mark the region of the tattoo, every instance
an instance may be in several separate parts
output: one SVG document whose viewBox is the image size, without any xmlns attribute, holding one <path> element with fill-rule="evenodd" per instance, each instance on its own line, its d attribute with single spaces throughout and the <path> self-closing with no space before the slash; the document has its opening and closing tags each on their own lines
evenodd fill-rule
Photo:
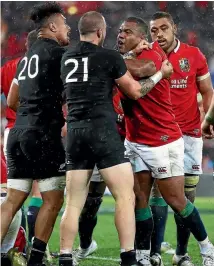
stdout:
<svg viewBox="0 0 214 266">
<path fill-rule="evenodd" d="M 139 82 L 141 85 L 141 89 L 140 91 L 142 95 L 142 97 L 149 93 L 155 85 L 154 81 L 149 78 L 145 79 L 139 80 Z"/>
</svg>

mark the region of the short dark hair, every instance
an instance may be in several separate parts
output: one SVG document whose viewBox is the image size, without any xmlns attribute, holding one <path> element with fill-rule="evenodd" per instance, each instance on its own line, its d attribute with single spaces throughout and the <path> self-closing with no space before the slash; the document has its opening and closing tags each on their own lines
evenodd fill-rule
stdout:
<svg viewBox="0 0 214 266">
<path fill-rule="evenodd" d="M 80 35 L 86 35 L 96 31 L 104 26 L 104 22 L 102 14 L 98 12 L 94 11 L 88 11 L 90 12 L 86 12 L 80 19 L 78 23 L 78 28 Z"/>
<path fill-rule="evenodd" d="M 159 12 L 154 13 L 151 19 L 151 20 L 155 20 L 163 18 L 165 18 L 169 20 L 171 24 L 174 24 L 174 21 L 172 16 L 170 16 L 172 15 L 166 12 L 159 11 Z"/>
<path fill-rule="evenodd" d="M 32 30 L 32 31 L 28 33 L 27 39 L 28 49 L 30 48 L 37 39 L 38 32 L 36 31 L 38 30 Z"/>
<path fill-rule="evenodd" d="M 38 29 L 42 27 L 45 23 L 47 19 L 51 16 L 55 14 L 63 14 L 63 11 L 61 7 L 58 3 L 54 2 L 44 2 L 44 3 L 34 6 L 30 12 L 30 16 L 29 16 L 32 21 L 34 21 Z"/>
<path fill-rule="evenodd" d="M 146 36 L 147 37 L 148 37 L 149 31 L 149 29 L 147 23 L 142 19 L 138 17 L 129 17 L 124 21 L 129 22 L 133 22 L 137 24 L 142 34 Z"/>
</svg>

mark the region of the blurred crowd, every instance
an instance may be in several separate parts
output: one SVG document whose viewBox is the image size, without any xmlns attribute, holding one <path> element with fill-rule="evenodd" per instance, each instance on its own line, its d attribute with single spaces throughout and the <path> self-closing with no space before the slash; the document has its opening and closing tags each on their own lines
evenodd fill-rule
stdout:
<svg viewBox="0 0 214 266">
<path fill-rule="evenodd" d="M 185 1 L 181 2 L 163 1 L 119 1 L 112 2 L 110 1 L 89 1 L 85 2 L 77 1 L 60 1 L 65 12 L 69 26 L 71 27 L 72 41 L 72 45 L 76 44 L 78 40 L 77 24 L 80 17 L 83 13 L 92 10 L 96 10 L 102 13 L 106 18 L 108 29 L 105 45 L 110 48 L 114 47 L 118 29 L 123 19 L 129 16 L 138 16 L 148 21 L 153 13 L 159 10 L 170 12 L 178 26 L 178 37 L 183 41 L 194 46 L 198 46 L 207 57 L 212 79 L 214 85 L 214 47 L 213 43 L 214 39 L 214 2 L 206 1 Z M 1 64 L 4 64 L 6 61 L 21 55 L 25 53 L 25 40 L 28 32 L 35 28 L 28 20 L 29 11 L 36 2 L 28 1 L 5 1 L 1 3 Z M 205 142 L 204 157 L 204 170 L 207 172 L 212 172 L 214 156 L 214 141 Z M 2 95 L 1 116 L 4 117 L 4 108 L 5 100 Z M 4 123 L 3 118 L 1 126 L 3 133 Z"/>
</svg>

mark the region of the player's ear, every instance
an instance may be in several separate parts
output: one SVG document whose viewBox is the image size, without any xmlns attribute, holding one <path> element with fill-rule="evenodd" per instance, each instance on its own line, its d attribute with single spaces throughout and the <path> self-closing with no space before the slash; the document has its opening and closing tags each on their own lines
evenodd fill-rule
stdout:
<svg viewBox="0 0 214 266">
<path fill-rule="evenodd" d="M 100 39 L 102 35 L 103 34 L 101 29 L 100 29 L 98 30 L 97 31 L 97 37 Z"/>
<path fill-rule="evenodd" d="M 52 32 L 56 32 L 57 30 L 56 24 L 54 22 L 50 22 L 49 24 L 49 28 Z"/>
</svg>

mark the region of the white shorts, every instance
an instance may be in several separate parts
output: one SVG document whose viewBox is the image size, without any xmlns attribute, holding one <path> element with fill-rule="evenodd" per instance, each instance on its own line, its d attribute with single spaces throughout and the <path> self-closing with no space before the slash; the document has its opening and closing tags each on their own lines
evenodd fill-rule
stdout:
<svg viewBox="0 0 214 266">
<path fill-rule="evenodd" d="M 95 182 L 104 182 L 104 181 L 98 170 L 96 166 L 95 167 L 92 174 L 91 179 L 90 181 Z"/>
<path fill-rule="evenodd" d="M 14 217 L 6 235 L 2 243 L 1 248 L 1 253 L 7 253 L 12 247 L 13 249 L 17 236 L 21 223 L 21 217 L 22 215 L 21 210 L 19 210 Z M 0 197 L 1 204 L 3 203 L 6 198 L 7 197 Z"/>
<path fill-rule="evenodd" d="M 4 131 L 4 137 L 3 150 L 6 161 L 7 159 L 7 143 L 8 137 L 10 130 L 10 128 L 6 128 Z"/>
<path fill-rule="evenodd" d="M 182 138 L 177 140 L 168 144 L 157 147 L 153 147 L 141 144 L 130 142 L 126 139 L 125 142 L 126 154 L 129 158 L 134 172 L 147 171 L 151 171 L 154 178 L 160 179 L 165 178 L 176 176 L 184 176 L 184 142 Z"/>
<path fill-rule="evenodd" d="M 190 136 L 184 135 L 183 134 L 184 146 L 184 173 L 197 175 L 202 173 L 202 157 L 203 143 L 202 138 L 195 138 Z"/>
<path fill-rule="evenodd" d="M 37 179 L 40 192 L 52 191 L 53 190 L 64 190 L 66 182 L 66 180 L 65 176 L 61 176 L 57 177 L 53 177 L 45 179 Z M 7 182 L 7 188 L 12 188 L 17 190 L 22 191 L 26 193 L 30 193 L 34 179 L 8 179 Z"/>
</svg>

